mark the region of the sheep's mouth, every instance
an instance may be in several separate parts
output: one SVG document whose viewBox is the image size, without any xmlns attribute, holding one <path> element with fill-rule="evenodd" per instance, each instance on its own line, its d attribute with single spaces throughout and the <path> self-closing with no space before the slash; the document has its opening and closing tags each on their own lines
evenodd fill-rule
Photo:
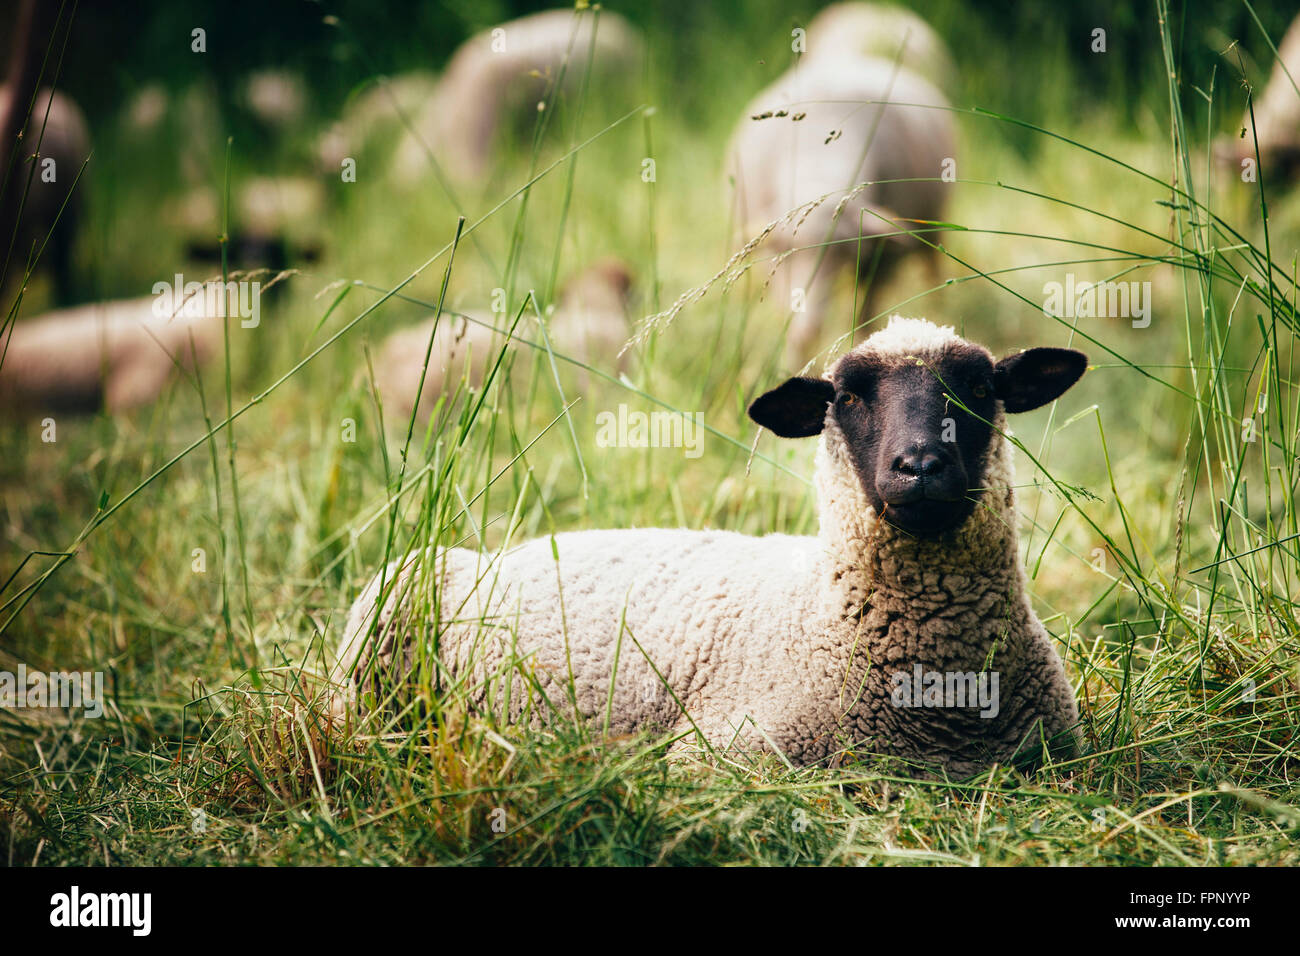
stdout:
<svg viewBox="0 0 1300 956">
<path fill-rule="evenodd" d="M 940 500 L 919 498 L 911 501 L 895 503 L 884 502 L 881 517 L 894 528 L 917 537 L 936 537 L 961 525 L 970 514 L 971 502 L 965 498 L 954 500 Z"/>
</svg>

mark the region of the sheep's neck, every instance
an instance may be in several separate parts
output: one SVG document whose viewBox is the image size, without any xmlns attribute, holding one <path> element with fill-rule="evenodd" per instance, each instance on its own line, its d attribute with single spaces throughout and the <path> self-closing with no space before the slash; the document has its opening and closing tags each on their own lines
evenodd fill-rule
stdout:
<svg viewBox="0 0 1300 956">
<path fill-rule="evenodd" d="M 987 462 L 983 491 L 972 517 L 958 530 L 933 541 L 915 540 L 876 518 L 835 434 L 823 440 L 818 459 L 823 565 L 819 570 L 827 584 L 824 608 L 830 626 L 855 634 L 874 660 L 916 653 L 918 647 L 933 645 L 945 647 L 946 659 L 928 663 L 981 670 L 993 650 L 986 629 L 971 632 L 969 621 L 1005 618 L 1002 641 L 1012 641 L 1024 630 L 1023 575 L 1018 562 L 1015 503 L 1011 479 L 1010 454 L 1003 440 L 992 448 Z M 925 630 L 925 642 L 917 641 L 920 628 Z"/>
</svg>

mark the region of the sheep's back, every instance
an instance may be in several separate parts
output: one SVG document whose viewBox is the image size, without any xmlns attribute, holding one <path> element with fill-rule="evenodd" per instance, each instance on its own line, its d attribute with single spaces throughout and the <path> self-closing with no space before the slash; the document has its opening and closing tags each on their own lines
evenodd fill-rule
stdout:
<svg viewBox="0 0 1300 956">
<path fill-rule="evenodd" d="M 625 732 L 644 727 L 676 727 L 682 720 L 678 700 L 696 720 L 708 723 L 758 710 L 801 644 L 802 629 L 816 612 L 816 593 L 807 582 L 818 548 L 816 539 L 777 535 L 755 538 L 731 532 L 639 529 L 568 533 L 532 541 L 495 558 L 459 549 L 440 551 L 432 558 L 440 586 L 439 658 L 455 673 L 491 674 L 510 658 L 521 660 L 554 705 L 568 702 L 570 668 L 573 698 L 582 717 L 603 722 L 613 675 L 617 672 L 610 712 L 612 732 Z M 397 647 L 394 635 L 414 632 L 408 621 L 388 627 L 400 614 L 386 608 L 380 622 L 379 656 L 390 662 L 413 649 Z M 361 633 L 374 618 L 374 588 L 357 600 L 349 624 L 350 633 Z M 523 681 L 512 678 L 515 717 L 523 700 Z M 345 638 L 344 663 L 358 659 Z"/>
<path fill-rule="evenodd" d="M 871 212 L 882 209 L 906 218 L 940 219 L 948 186 L 940 182 L 882 182 L 888 180 L 939 178 L 943 161 L 955 152 L 951 115 L 944 96 L 925 80 L 882 60 L 849 58 L 831 61 L 815 61 L 789 71 L 750 103 L 731 142 L 729 168 L 735 179 L 741 219 L 751 233 L 802 204 L 832 194 L 800 225 L 797 238 L 788 227 L 778 233 L 789 245 L 821 242 L 831 226 L 837 204 L 848 189 L 862 182 L 873 182 L 845 204 L 834 233 L 835 239 L 857 237 L 860 218 L 864 235 L 891 230 Z M 753 116 L 783 110 L 787 115 L 754 121 Z"/>
</svg>

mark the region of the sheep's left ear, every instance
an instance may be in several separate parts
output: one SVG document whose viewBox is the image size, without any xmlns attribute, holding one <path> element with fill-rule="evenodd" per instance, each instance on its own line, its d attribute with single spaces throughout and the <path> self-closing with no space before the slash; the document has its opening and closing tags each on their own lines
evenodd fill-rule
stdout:
<svg viewBox="0 0 1300 956">
<path fill-rule="evenodd" d="M 994 370 L 994 385 L 996 396 L 1003 401 L 1005 410 L 1010 413 L 1029 411 L 1055 400 L 1073 385 L 1083 374 L 1087 366 L 1087 357 L 1077 350 L 1057 348 L 1032 348 L 1006 358 L 996 364 Z"/>
<path fill-rule="evenodd" d="M 809 437 L 820 433 L 823 428 L 828 404 L 835 398 L 835 392 L 833 384 L 825 379 L 806 377 L 792 377 L 778 387 L 763 394 L 750 405 L 748 413 L 752 420 L 781 437 L 788 438 Z"/>
</svg>

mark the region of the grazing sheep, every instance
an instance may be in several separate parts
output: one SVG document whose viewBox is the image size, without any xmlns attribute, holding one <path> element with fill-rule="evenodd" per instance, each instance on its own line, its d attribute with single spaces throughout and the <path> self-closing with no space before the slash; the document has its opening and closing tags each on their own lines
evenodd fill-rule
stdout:
<svg viewBox="0 0 1300 956">
<path fill-rule="evenodd" d="M 231 214 L 231 228 L 224 243 L 220 239 L 222 216 L 221 194 L 217 190 L 205 187 L 190 189 L 163 207 L 165 220 L 189 238 L 186 246 L 188 258 L 198 263 L 221 264 L 223 250 L 230 265 L 239 269 L 265 268 L 279 270 L 318 258 L 323 244 L 321 226 L 325 210 L 326 192 L 318 180 L 301 177 L 251 177 L 238 185 L 234 192 Z"/>
<path fill-rule="evenodd" d="M 427 418 L 446 389 L 454 390 L 463 377 L 472 389 L 479 386 L 490 363 L 494 362 L 506 339 L 498 317 L 481 313 L 466 313 L 464 317 L 444 314 L 434 334 L 435 318 L 394 332 L 382 343 L 375 365 L 376 383 L 386 416 L 392 422 L 408 421 L 419 393 L 419 419 Z M 629 336 L 626 311 L 631 282 L 626 265 L 612 258 L 598 262 L 570 280 L 561 291 L 556 310 L 548 325 L 553 350 L 590 365 L 614 359 Z M 431 333 L 434 339 L 422 392 L 419 383 Z M 575 378 L 579 389 L 585 388 L 588 378 L 581 369 Z M 524 326 L 516 330 L 522 336 Z"/>
<path fill-rule="evenodd" d="M 421 107 L 436 95 L 438 81 L 433 74 L 414 72 L 391 78 L 383 77 L 362 92 L 349 99 L 339 119 L 330 125 L 317 142 L 316 150 L 321 172 L 337 179 L 341 174 L 343 161 L 350 158 L 356 160 L 372 141 L 383 135 L 385 143 L 400 136 L 402 117 L 410 118 L 419 114 Z"/>
<path fill-rule="evenodd" d="M 582 531 L 538 539 L 496 556 L 456 548 L 418 551 L 392 563 L 365 588 L 348 615 L 336 676 L 376 691 L 380 677 L 445 687 L 450 679 L 465 681 L 476 703 L 518 719 L 546 720 L 549 705 L 617 734 L 650 727 L 686 734 L 697 727 L 714 748 L 775 749 L 799 765 L 836 759 L 847 751 L 892 755 L 956 775 L 975 773 L 993 762 L 1073 750 L 1077 713 L 1074 695 L 1046 631 L 1031 609 L 1018 555 L 1012 454 L 1003 413 L 1034 409 L 1057 398 L 1083 374 L 1087 358 L 1071 349 L 1034 348 L 995 362 L 987 350 L 927 321 L 899 318 L 840 359 L 826 378 L 792 378 L 750 405 L 752 419 L 783 437 L 821 436 L 815 467 L 821 525 L 819 537 L 657 529 Z M 513 653 L 525 662 L 531 687 L 517 671 L 496 683 L 488 676 Z M 417 609 L 439 606 L 438 620 Z"/>
<path fill-rule="evenodd" d="M 738 217 L 747 237 L 757 236 L 772 222 L 783 220 L 766 241 L 773 252 L 788 254 L 778 269 L 784 280 L 778 294 L 790 292 L 783 305 L 794 311 L 787 343 L 787 362 L 798 366 L 812 354 L 827 314 L 834 274 L 858 263 L 876 288 L 907 252 L 931 250 L 909 234 L 878 238 L 921 226 L 901 220 L 940 220 L 949 185 L 939 181 L 945 159 L 954 156 L 954 134 L 946 99 L 929 82 L 884 60 L 848 57 L 809 60 L 786 73 L 750 103 L 729 147 L 728 171 L 734 179 Z M 870 294 L 862 302 L 861 315 L 872 316 Z M 809 212 L 805 205 L 829 196 Z"/>
<path fill-rule="evenodd" d="M 0 335 L 0 412 L 39 415 L 49 412 L 90 413 L 102 407 L 114 414 L 155 400 L 179 366 L 189 370 L 212 355 L 220 345 L 221 322 L 204 320 L 216 311 L 198 295 L 174 315 L 167 297 L 153 297 L 89 304 L 14 323 Z"/>
<path fill-rule="evenodd" d="M 8 276 L 21 274 L 34 250 L 49 242 L 41 261 L 49 264 L 59 297 L 68 298 L 72 283 L 72 253 L 82 206 L 83 182 L 72 188 L 90 154 L 90 138 L 84 114 L 74 101 L 62 93 L 42 89 L 37 94 L 28 119 L 20 153 L 14 167 L 5 202 L 16 206 L 26 189 Z M 3 85 L 0 89 L 0 114 L 11 94 L 11 87 Z M 24 112 L 29 104 L 19 103 L 10 106 Z M 29 158 L 38 152 L 34 170 L 28 164 Z M 7 249 L 9 235 L 1 238 Z"/>
<path fill-rule="evenodd" d="M 634 27 L 617 14 L 607 11 L 577 15 L 570 9 L 545 11 L 517 19 L 479 33 L 462 44 L 451 58 L 434 94 L 414 120 L 415 134 L 408 132 L 398 147 L 394 172 L 400 181 L 413 182 L 427 176 L 429 149 L 454 178 L 479 180 L 489 171 L 492 149 L 500 128 L 512 117 L 522 115 L 537 118 L 537 105 L 563 73 L 564 92 L 577 93 L 590 56 L 592 70 L 607 78 L 621 74 L 636 76 L 643 43 Z"/>
<path fill-rule="evenodd" d="M 945 42 L 926 21 L 914 12 L 895 5 L 858 2 L 841 2 L 825 7 L 809 23 L 806 33 L 806 56 L 836 60 L 849 56 L 877 58 L 899 63 L 905 69 L 928 80 L 940 89 L 951 89 L 957 72 Z"/>
<path fill-rule="evenodd" d="M 1263 90 L 1254 100 L 1254 128 L 1249 109 L 1244 112 L 1240 124 L 1246 135 L 1218 142 L 1216 152 L 1220 159 L 1233 165 L 1236 173 L 1240 174 L 1243 160 L 1254 160 L 1257 142 L 1260 164 L 1266 177 L 1275 177 L 1285 182 L 1293 180 L 1300 171 L 1300 95 L 1295 84 L 1300 84 L 1300 15 L 1291 24 L 1278 47 L 1278 54 Z"/>
</svg>

